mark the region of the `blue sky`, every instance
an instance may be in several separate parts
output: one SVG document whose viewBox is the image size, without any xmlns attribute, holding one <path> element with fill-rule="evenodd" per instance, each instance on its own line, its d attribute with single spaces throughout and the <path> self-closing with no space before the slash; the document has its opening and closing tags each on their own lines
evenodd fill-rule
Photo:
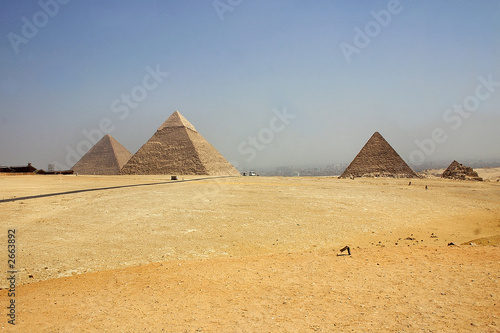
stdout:
<svg viewBox="0 0 500 333">
<path fill-rule="evenodd" d="M 499 159 L 500 153 L 500 5 L 499 1 L 248 1 L 106 1 L 54 0 L 28 1 L 6 0 L 0 2 L 0 166 L 30 163 L 45 169 L 49 163 L 70 167 L 77 159 L 69 151 L 83 150 L 91 140 L 82 132 L 97 133 L 104 118 L 112 124 L 110 134 L 133 153 L 148 140 L 172 112 L 178 110 L 228 159 L 242 169 L 294 165 L 308 166 L 350 162 L 374 131 L 379 131 L 408 163 L 416 166 L 435 161 L 474 159 Z M 127 105 L 120 98 L 133 92 L 140 97 L 125 117 L 115 107 Z M 356 52 L 346 57 L 340 45 L 356 46 L 357 30 L 366 35 Z M 276 114 L 283 111 L 294 116 L 276 130 L 270 126 Z M 158 69 L 162 74 L 158 82 L 148 77 L 149 91 L 144 88 L 145 76 Z M 470 111 L 459 113 L 448 110 L 468 102 Z M 257 138 L 258 145 L 252 145 L 251 137 Z M 377 15 L 386 19 L 381 23 L 376 20 Z M 441 136 L 432 137 L 437 128 Z M 35 34 L 25 23 L 37 29 Z"/>
</svg>

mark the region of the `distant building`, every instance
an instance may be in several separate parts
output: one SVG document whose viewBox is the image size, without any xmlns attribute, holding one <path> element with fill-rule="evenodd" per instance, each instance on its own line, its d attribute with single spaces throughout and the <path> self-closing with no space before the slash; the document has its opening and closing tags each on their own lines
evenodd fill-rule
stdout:
<svg viewBox="0 0 500 333">
<path fill-rule="evenodd" d="M 3 173 L 33 173 L 37 172 L 37 169 L 30 164 L 29 162 L 27 166 L 0 166 L 0 172 Z"/>
</svg>

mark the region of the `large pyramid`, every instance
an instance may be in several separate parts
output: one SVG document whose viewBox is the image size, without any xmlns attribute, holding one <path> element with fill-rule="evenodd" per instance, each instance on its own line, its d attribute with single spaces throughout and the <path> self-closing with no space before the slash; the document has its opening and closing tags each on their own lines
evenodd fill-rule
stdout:
<svg viewBox="0 0 500 333">
<path fill-rule="evenodd" d="M 111 135 L 106 135 L 98 142 L 73 166 L 72 170 L 76 173 L 82 174 L 103 175 L 115 175 L 119 174 L 120 170 L 130 158 L 132 154 L 116 140 Z"/>
<path fill-rule="evenodd" d="M 404 161 L 383 137 L 376 131 L 342 174 L 340 178 L 355 177 L 383 177 L 406 178 L 413 178 L 418 176 Z"/>
<path fill-rule="evenodd" d="M 188 122 L 178 111 L 175 111 L 158 129 L 154 135 L 139 149 L 122 169 L 120 174 L 159 174 L 182 175 L 239 175 L 241 174 L 210 144 L 197 132 L 193 125 Z"/>
</svg>

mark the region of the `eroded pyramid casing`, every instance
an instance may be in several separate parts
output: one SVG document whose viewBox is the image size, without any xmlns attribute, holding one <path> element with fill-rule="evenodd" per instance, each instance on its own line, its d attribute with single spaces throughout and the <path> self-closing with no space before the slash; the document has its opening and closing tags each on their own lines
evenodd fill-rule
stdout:
<svg viewBox="0 0 500 333">
<path fill-rule="evenodd" d="M 474 180 L 481 181 L 484 180 L 480 177 L 479 177 L 477 172 L 473 170 L 473 168 L 463 165 L 455 160 L 454 160 L 443 173 L 441 177 L 451 179 L 470 180 Z"/>
<path fill-rule="evenodd" d="M 382 136 L 376 131 L 342 174 L 340 178 L 355 177 L 384 177 L 407 178 L 414 178 L 418 176 L 406 163 Z"/>
<path fill-rule="evenodd" d="M 73 167 L 72 169 L 75 173 L 93 175 L 117 175 L 132 155 L 129 151 L 110 135 L 105 135 L 101 140 L 96 143 Z"/>
<path fill-rule="evenodd" d="M 146 175 L 157 174 L 184 175 L 241 175 L 210 143 L 209 143 L 196 131 L 195 127 L 191 124 L 176 110 L 158 129 L 154 135 L 138 150 L 121 170 L 121 174 L 142 174 Z"/>
</svg>

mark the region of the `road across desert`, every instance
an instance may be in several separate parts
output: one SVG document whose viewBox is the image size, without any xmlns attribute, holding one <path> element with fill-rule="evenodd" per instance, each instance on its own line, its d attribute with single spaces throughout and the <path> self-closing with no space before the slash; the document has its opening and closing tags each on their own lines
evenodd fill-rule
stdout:
<svg viewBox="0 0 500 333">
<path fill-rule="evenodd" d="M 434 179 L 404 179 L 366 179 L 250 177 L 218 178 L 176 182 L 165 176 L 0 176 L 1 200 L 16 199 L 0 203 L 0 215 L 2 219 L 1 243 L 6 245 L 8 229 L 16 229 L 17 254 L 16 326 L 9 325 L 5 315 L 0 327 L 5 331 L 36 332 L 72 332 L 95 331 L 118 332 L 324 332 L 367 331 L 496 332 L 500 330 L 498 301 L 500 273 L 499 235 L 500 231 L 500 184 L 496 182 L 469 182 Z M 8 282 L 3 279 L 0 300 L 5 310 L 9 301 Z M 94 189 L 95 190 L 34 198 L 23 197 Z M 337 255 L 344 245 L 350 246 L 352 255 Z M 7 273 L 7 249 L 5 253 L 0 268 Z M 474 240 L 477 245 L 460 245 Z M 447 246 L 450 241 L 460 246 Z"/>
</svg>

